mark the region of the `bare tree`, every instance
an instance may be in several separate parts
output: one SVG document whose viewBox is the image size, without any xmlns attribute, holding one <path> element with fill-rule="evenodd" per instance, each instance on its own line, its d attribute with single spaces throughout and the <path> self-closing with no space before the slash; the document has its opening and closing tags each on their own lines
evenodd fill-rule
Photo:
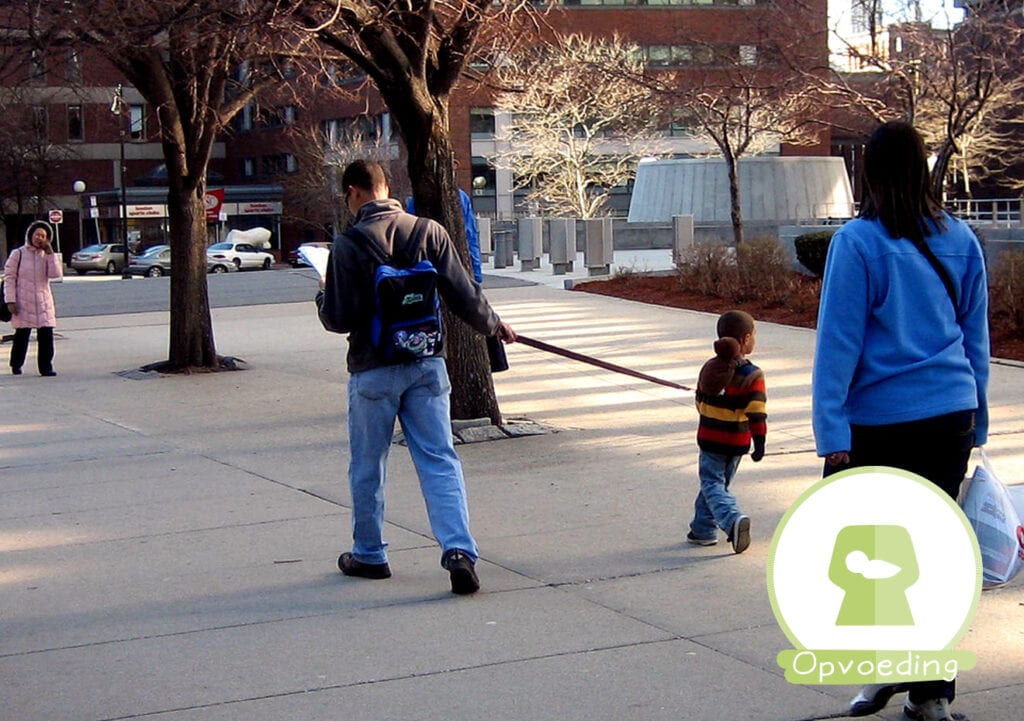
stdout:
<svg viewBox="0 0 1024 721">
<path fill-rule="evenodd" d="M 33 75 L 37 72 L 34 60 L 43 50 L 27 30 L 17 7 L 9 6 L 0 11 L 0 221 L 5 226 L 4 247 L 0 247 L 0 258 L 6 258 L 12 246 L 21 241 L 15 236 L 26 213 L 41 217 L 47 209 L 54 207 L 48 196 L 65 162 L 74 159 L 77 154 L 68 146 L 51 143 L 49 107 L 54 101 L 54 92 Z"/>
<path fill-rule="evenodd" d="M 1024 41 L 1024 28 L 1018 10 L 998 1 L 976 6 L 958 25 L 939 29 L 923 22 L 892 24 L 888 29 L 888 40 L 874 52 L 851 46 L 849 51 L 868 72 L 852 76 L 835 73 L 817 78 L 835 108 L 845 107 L 847 116 L 858 113 L 877 122 L 899 117 L 913 123 L 920 130 L 933 156 L 931 180 L 934 193 L 941 198 L 953 174 L 961 175 L 968 193 L 971 179 L 990 179 L 1012 189 L 1024 187 L 1024 181 L 1009 174 L 1024 149 L 1024 129 L 1016 111 L 1024 97 L 1024 65 L 1019 60 Z"/>
<path fill-rule="evenodd" d="M 77 0 L 22 0 L 33 36 L 53 42 L 66 42 L 95 50 L 114 66 L 156 111 L 159 123 L 158 131 L 168 172 L 168 205 L 173 273 L 171 279 L 169 369 L 216 368 L 220 361 L 216 352 L 206 284 L 206 223 L 204 203 L 207 170 L 214 142 L 234 115 L 260 90 L 281 77 L 272 61 L 276 57 L 275 36 L 266 31 L 278 4 L 270 0 Z"/>
<path fill-rule="evenodd" d="M 696 137 L 712 145 L 725 161 L 730 195 L 730 214 L 734 240 L 738 246 L 744 239 L 739 177 L 739 160 L 745 156 L 777 151 L 782 143 L 796 146 L 817 144 L 825 125 L 820 115 L 820 99 L 814 86 L 805 79 L 803 73 L 790 71 L 782 60 L 784 49 L 770 42 L 766 33 L 759 44 L 725 47 L 694 43 L 692 51 L 696 60 L 710 67 L 708 71 L 696 76 L 692 73 L 673 73 L 658 78 L 656 88 L 661 101 L 675 115 L 674 120 L 688 129 Z"/>
<path fill-rule="evenodd" d="M 449 115 L 449 97 L 486 28 L 509 24 L 509 17 L 528 3 L 522 0 L 494 5 L 491 0 L 405 0 L 397 4 L 380 0 L 296 0 L 292 5 L 296 17 L 302 19 L 299 29 L 317 40 L 325 51 L 347 60 L 370 79 L 391 112 L 407 150 L 407 167 L 417 211 L 438 221 L 449 230 L 464 264 L 469 267 L 469 255 L 457 192 Z M 451 411 L 454 418 L 487 417 L 497 424 L 501 419 L 483 340 L 448 312 L 449 374 L 452 382 Z"/>
<path fill-rule="evenodd" d="M 666 152 L 663 134 L 658 129 L 659 114 L 646 85 L 637 79 L 645 77 L 645 63 L 639 47 L 616 38 L 598 39 L 578 34 L 565 36 L 556 34 L 550 42 L 531 46 L 502 60 L 495 73 L 495 83 L 506 90 L 497 95 L 494 108 L 510 115 L 510 120 L 497 136 L 499 152 L 492 160 L 496 165 L 514 171 L 518 188 L 528 188 L 527 198 L 549 214 L 588 219 L 600 214 L 613 189 L 634 178 L 638 159 Z"/>
<path fill-rule="evenodd" d="M 399 172 L 399 147 L 389 136 L 382 114 L 361 112 L 351 117 L 298 123 L 287 131 L 288 147 L 297 160 L 298 173 L 287 177 L 282 183 L 288 207 L 292 209 L 289 220 L 297 224 L 324 230 L 330 228 L 332 234 L 344 227 L 350 219 L 340 184 L 341 171 L 349 163 L 360 158 L 370 158 L 380 163 L 391 181 L 391 191 L 401 198 L 408 195 L 409 188 L 404 176 L 404 168 Z"/>
</svg>

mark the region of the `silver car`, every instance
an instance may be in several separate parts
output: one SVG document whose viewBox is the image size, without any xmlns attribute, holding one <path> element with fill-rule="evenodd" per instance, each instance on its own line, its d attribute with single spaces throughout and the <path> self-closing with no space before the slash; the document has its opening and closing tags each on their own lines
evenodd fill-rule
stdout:
<svg viewBox="0 0 1024 721">
<path fill-rule="evenodd" d="M 169 245 L 158 245 L 150 248 L 140 255 L 131 257 L 128 269 L 131 274 L 153 277 L 158 277 L 170 273 L 171 267 L 171 251 Z"/>
<path fill-rule="evenodd" d="M 101 271 L 109 275 L 123 270 L 125 260 L 124 245 L 120 244 L 94 244 L 86 247 L 73 254 L 70 262 L 71 266 L 79 275 L 83 275 L 89 271 Z"/>
</svg>

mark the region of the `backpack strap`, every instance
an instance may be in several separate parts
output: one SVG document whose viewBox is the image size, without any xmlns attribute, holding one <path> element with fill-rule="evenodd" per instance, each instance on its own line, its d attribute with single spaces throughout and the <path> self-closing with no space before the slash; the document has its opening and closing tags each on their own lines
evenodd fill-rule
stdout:
<svg viewBox="0 0 1024 721">
<path fill-rule="evenodd" d="M 424 245 L 428 224 L 428 218 L 417 216 L 414 227 L 401 254 L 403 263 L 403 266 L 411 266 L 415 264 L 415 259 L 418 252 Z"/>
<path fill-rule="evenodd" d="M 405 245 L 400 252 L 395 248 L 389 256 L 380 244 L 354 225 L 346 230 L 345 234 L 358 239 L 379 264 L 397 264 L 401 267 L 411 266 L 418 250 L 422 247 L 425 238 L 428 225 L 428 219 L 417 216 L 412 233 L 409 236 Z"/>
<path fill-rule="evenodd" d="M 346 235 L 360 242 L 364 247 L 377 262 L 381 264 L 386 264 L 391 262 L 391 258 L 384 250 L 381 245 L 359 229 L 356 225 L 352 225 L 343 233 Z"/>
</svg>

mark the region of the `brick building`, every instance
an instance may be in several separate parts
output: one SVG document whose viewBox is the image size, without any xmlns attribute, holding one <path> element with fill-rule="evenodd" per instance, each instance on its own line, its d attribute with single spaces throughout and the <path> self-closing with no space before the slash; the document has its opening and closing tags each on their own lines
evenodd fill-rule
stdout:
<svg viewBox="0 0 1024 721">
<path fill-rule="evenodd" d="M 153 133 L 154 114 L 131 87 L 124 88 L 125 112 L 116 116 L 109 110 L 120 78 L 100 58 L 85 58 L 67 50 L 13 64 L 0 77 L 1 107 L 8 116 L 0 125 L 0 133 L 29 129 L 28 139 L 45 140 L 50 150 L 35 167 L 5 168 L 0 159 L 0 200 L 9 232 L 52 209 L 63 209 L 62 249 L 66 256 L 86 243 L 120 237 L 120 139 L 123 131 L 129 234 L 146 246 L 160 241 L 164 226 L 153 201 L 154 186 L 159 187 L 162 155 Z M 236 202 L 220 208 L 211 225 L 211 238 L 227 229 L 264 225 L 274 230 L 273 249 L 282 254 L 302 241 L 321 239 L 340 221 L 334 165 L 355 147 L 388 163 L 396 196 L 407 193 L 401 147 L 386 109 L 371 89 L 360 89 L 346 100 L 333 93 L 308 93 L 306 102 L 267 98 L 240 114 L 214 150 L 208 188 L 225 187 Z M 828 58 L 826 1 L 820 0 L 557 0 L 545 15 L 542 32 L 572 32 L 626 39 L 639 45 L 651 67 L 679 71 L 692 78 L 720 71 L 714 58 L 731 55 L 745 62 L 783 65 L 777 50 L 783 46 L 804 67 L 822 67 Z M 512 189 L 512 173 L 494 169 L 489 162 L 497 129 L 507 120 L 493 111 L 492 96 L 484 85 L 463 82 L 451 99 L 451 125 L 459 168 L 459 184 L 472 192 L 478 213 L 506 219 L 524 210 Z M 683 126 L 671 125 L 664 130 L 678 156 L 701 151 Z M 776 149 L 780 154 L 828 154 L 830 141 L 825 133 L 817 146 Z M 358 85 L 358 80 L 340 73 L 322 79 L 323 88 Z M 252 188 L 262 216 L 243 215 L 246 188 Z M 628 188 L 624 188 L 614 204 L 621 211 L 628 206 Z M 135 205 L 146 205 L 147 217 L 134 217 Z M 75 180 L 85 182 L 85 193 L 74 192 Z M 5 47 L 17 46 L 17 38 L 7 34 Z M 324 152 L 323 137 L 336 141 Z M 14 107 L 25 119 L 12 122 Z"/>
</svg>

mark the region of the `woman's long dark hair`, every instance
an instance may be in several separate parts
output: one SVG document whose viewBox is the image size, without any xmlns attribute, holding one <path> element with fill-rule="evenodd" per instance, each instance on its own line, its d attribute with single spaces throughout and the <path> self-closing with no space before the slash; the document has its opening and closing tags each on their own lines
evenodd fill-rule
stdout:
<svg viewBox="0 0 1024 721">
<path fill-rule="evenodd" d="M 925 237 L 945 228 L 942 222 L 942 206 L 932 194 L 923 140 L 911 124 L 901 121 L 890 121 L 878 127 L 871 135 L 865 150 L 863 177 L 865 192 L 859 213 L 860 217 L 880 220 L 892 238 L 906 238 L 916 243 L 923 242 Z"/>
</svg>

